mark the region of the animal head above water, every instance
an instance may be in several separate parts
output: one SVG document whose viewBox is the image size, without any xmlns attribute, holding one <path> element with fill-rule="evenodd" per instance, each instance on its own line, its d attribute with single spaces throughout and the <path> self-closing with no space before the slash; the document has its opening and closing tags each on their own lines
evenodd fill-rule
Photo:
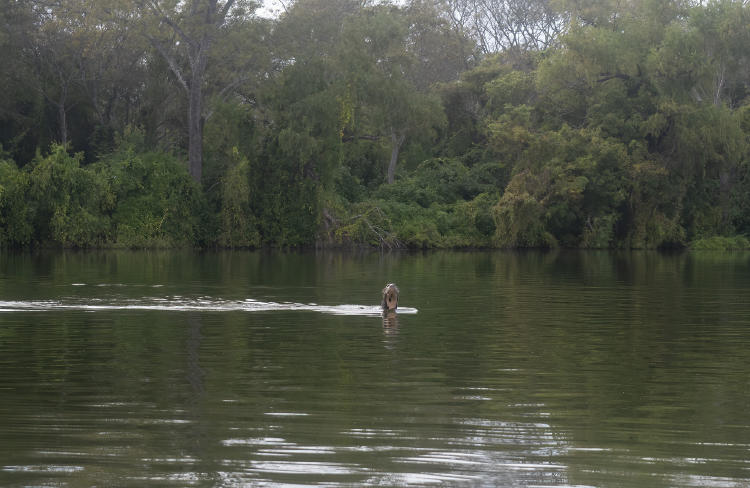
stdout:
<svg viewBox="0 0 750 488">
<path fill-rule="evenodd" d="M 381 305 L 384 311 L 395 310 L 398 305 L 399 290 L 397 286 L 392 283 L 388 283 L 385 287 L 382 292 L 382 300 Z"/>
</svg>

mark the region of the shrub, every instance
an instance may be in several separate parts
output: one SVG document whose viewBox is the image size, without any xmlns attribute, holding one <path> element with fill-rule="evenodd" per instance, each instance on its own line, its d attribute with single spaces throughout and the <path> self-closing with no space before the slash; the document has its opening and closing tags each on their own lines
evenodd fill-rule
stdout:
<svg viewBox="0 0 750 488">
<path fill-rule="evenodd" d="M 31 207 L 28 200 L 29 178 L 27 173 L 19 170 L 13 162 L 0 160 L 0 246 L 24 246 L 30 244 L 33 237 L 34 228 L 32 224 Z"/>
<path fill-rule="evenodd" d="M 70 155 L 63 146 L 54 145 L 48 157 L 38 157 L 32 163 L 28 178 L 29 216 L 33 222 L 34 234 L 33 240 L 42 245 L 52 244 L 67 247 L 84 247 L 99 246 L 108 241 L 110 228 L 109 212 L 112 208 L 114 200 L 108 181 L 99 174 L 81 166 L 82 154 Z"/>
<path fill-rule="evenodd" d="M 471 200 L 481 193 L 498 191 L 505 186 L 506 174 L 506 168 L 499 162 L 485 162 L 469 168 L 456 158 L 437 158 L 427 160 L 420 164 L 413 174 L 390 185 L 384 185 L 376 192 L 376 197 L 380 199 L 408 203 L 416 203 L 425 208 L 429 207 L 433 204 L 446 204 Z"/>
<path fill-rule="evenodd" d="M 252 211 L 249 178 L 249 161 L 243 157 L 228 171 L 222 180 L 221 219 L 221 227 L 218 244 L 227 247 L 259 247 L 261 243 L 261 237 L 258 230 L 257 220 Z M 235 153 L 235 157 L 239 158 L 239 154 Z"/>
<path fill-rule="evenodd" d="M 750 249 L 750 240 L 744 236 L 712 236 L 714 237 L 701 238 L 690 243 L 690 249 L 697 250 L 717 250 L 721 251 L 730 250 L 743 250 Z"/>
<path fill-rule="evenodd" d="M 527 192 L 519 193 L 507 191 L 493 209 L 493 214 L 496 226 L 496 244 L 500 247 L 510 248 L 519 247 L 556 247 L 557 243 L 554 237 L 545 230 L 544 219 L 544 206 Z"/>
<path fill-rule="evenodd" d="M 203 223 L 201 219 L 206 213 L 206 204 L 199 186 L 192 180 L 183 161 L 170 154 L 158 152 L 135 153 L 133 146 L 125 143 L 118 150 L 96 166 L 96 172 L 108 181 L 116 203 L 112 214 L 113 234 L 116 245 L 128 247 L 176 247 L 197 245 L 202 242 L 201 228 Z"/>
</svg>

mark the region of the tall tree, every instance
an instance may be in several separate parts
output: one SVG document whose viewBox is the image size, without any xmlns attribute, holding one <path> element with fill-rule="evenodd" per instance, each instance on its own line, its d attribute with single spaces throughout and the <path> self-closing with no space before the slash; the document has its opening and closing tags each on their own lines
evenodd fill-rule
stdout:
<svg viewBox="0 0 750 488">
<path fill-rule="evenodd" d="M 187 116 L 189 172 L 196 182 L 201 182 L 203 161 L 203 126 L 205 118 L 205 106 L 204 102 L 209 58 L 214 42 L 222 28 L 226 26 L 231 18 L 230 13 L 234 7 L 238 17 L 247 15 L 246 7 L 252 7 L 250 2 L 239 0 L 227 0 L 223 2 L 216 0 L 191 0 L 183 2 L 172 0 L 136 0 L 143 13 L 154 22 L 145 32 L 148 39 L 168 64 L 178 83 L 184 91 L 187 98 L 188 111 Z"/>
<path fill-rule="evenodd" d="M 0 72 L 0 91 L 3 95 L 0 99 L 0 143 L 4 151 L 9 151 L 16 161 L 27 161 L 33 157 L 38 142 L 40 104 L 37 90 L 28 90 L 34 86 L 35 72 L 31 60 L 35 58 L 34 43 L 28 39 L 36 32 L 36 19 L 30 2 L 0 0 L 0 64 L 3 68 Z"/>
<path fill-rule="evenodd" d="M 136 26 L 137 16 L 119 0 L 67 0 L 68 16 L 81 19 L 78 26 L 87 56 L 82 58 L 79 68 L 82 88 L 85 93 L 95 126 L 90 148 L 93 152 L 100 153 L 110 148 L 116 132 L 121 131 L 128 125 L 135 122 L 135 108 L 143 96 L 143 88 L 147 65 L 143 62 L 148 50 L 148 43 L 138 33 Z"/>
<path fill-rule="evenodd" d="M 143 62 L 149 45 L 138 35 L 135 26 L 137 19 L 132 10 L 118 0 L 68 0 L 40 9 L 51 14 L 44 29 L 67 34 L 66 43 L 59 43 L 63 56 L 57 56 L 57 63 L 62 64 L 68 57 L 72 62 L 70 69 L 74 88 L 78 97 L 76 110 L 80 119 L 76 124 L 86 127 L 84 141 L 78 141 L 77 147 L 87 150 L 87 156 L 91 157 L 111 149 L 114 139 L 114 133 L 121 130 L 132 121 L 133 109 L 142 92 L 146 66 Z M 40 5 L 45 6 L 44 0 L 39 0 Z"/>
<path fill-rule="evenodd" d="M 457 69 L 447 76 L 443 73 L 433 74 L 423 69 L 426 50 L 420 50 L 422 38 L 427 37 L 424 32 L 410 31 L 414 25 L 408 11 L 397 7 L 383 5 L 364 10 L 345 27 L 340 54 L 340 61 L 344 67 L 351 97 L 355 100 L 351 128 L 354 133 L 351 138 L 368 138 L 385 141 L 390 150 L 390 158 L 386 167 L 386 183 L 393 183 L 401 149 L 409 138 L 428 137 L 434 133 L 434 129 L 444 126 L 445 117 L 437 97 L 425 91 L 432 82 L 457 76 Z M 442 61 L 433 57 L 436 64 Z"/>
<path fill-rule="evenodd" d="M 69 141 L 68 122 L 68 113 L 74 103 L 75 91 L 80 85 L 81 74 L 78 68 L 82 62 L 83 51 L 77 38 L 81 34 L 74 26 L 69 24 L 70 19 L 51 8 L 37 8 L 39 26 L 37 31 L 30 34 L 29 40 L 32 44 L 33 59 L 36 87 L 47 103 L 53 107 L 57 117 L 57 142 L 66 147 Z"/>
<path fill-rule="evenodd" d="M 461 74 L 477 63 L 479 55 L 476 42 L 464 31 L 454 26 L 441 9 L 433 0 L 410 0 L 404 9 L 395 13 L 404 16 L 409 28 L 404 47 L 414 58 L 407 76 L 420 91 L 429 91 L 435 84 L 456 81 Z"/>
</svg>

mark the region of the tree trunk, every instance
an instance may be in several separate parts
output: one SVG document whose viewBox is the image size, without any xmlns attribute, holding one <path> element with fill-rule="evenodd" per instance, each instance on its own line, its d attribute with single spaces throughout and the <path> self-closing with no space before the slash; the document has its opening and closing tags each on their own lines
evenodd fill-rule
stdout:
<svg viewBox="0 0 750 488">
<path fill-rule="evenodd" d="M 202 105 L 203 97 L 201 83 L 202 74 L 195 73 L 191 81 L 189 93 L 188 122 L 188 149 L 189 171 L 193 179 L 199 184 L 202 176 L 202 130 L 203 126 L 202 119 Z"/>
<path fill-rule="evenodd" d="M 194 180 L 200 184 L 202 173 L 203 123 L 204 119 L 203 108 L 204 99 L 203 88 L 212 39 L 224 23 L 230 10 L 235 5 L 235 0 L 228 0 L 221 5 L 215 0 L 194 0 L 190 5 L 188 17 L 185 21 L 188 27 L 192 26 L 196 29 L 183 29 L 177 19 L 181 16 L 173 10 L 174 16 L 165 15 L 158 0 L 151 0 L 145 4 L 140 3 L 144 8 L 148 6 L 161 23 L 167 24 L 181 41 L 182 45 L 187 47 L 187 58 L 190 69 L 190 77 L 179 62 L 179 57 L 174 55 L 156 36 L 145 35 L 166 61 L 181 86 L 186 90 L 188 98 L 188 149 L 189 171 Z M 181 4 L 186 2 L 176 2 Z"/>
<path fill-rule="evenodd" d="M 61 92 L 57 101 L 52 103 L 57 106 L 58 112 L 60 136 L 60 143 L 63 147 L 67 147 L 68 139 L 67 116 L 66 106 L 68 89 L 67 81 L 63 75 L 59 74 L 61 82 Z"/>
<path fill-rule="evenodd" d="M 400 148 L 403 143 L 405 139 L 405 135 L 401 134 L 397 134 L 395 130 L 391 130 L 392 149 L 391 156 L 387 171 L 387 184 L 393 184 L 395 177 L 395 172 Z"/>
<path fill-rule="evenodd" d="M 67 118 L 65 106 L 65 102 L 66 101 L 62 100 L 57 104 L 58 108 L 58 113 L 60 129 L 60 142 L 63 147 L 67 147 L 68 140 L 67 123 Z"/>
</svg>

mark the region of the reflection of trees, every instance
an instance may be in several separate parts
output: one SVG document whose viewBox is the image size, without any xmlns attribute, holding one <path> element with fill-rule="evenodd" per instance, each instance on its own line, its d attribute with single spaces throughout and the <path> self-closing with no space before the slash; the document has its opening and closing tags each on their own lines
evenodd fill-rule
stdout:
<svg viewBox="0 0 750 488">
<path fill-rule="evenodd" d="M 200 313 L 190 313 L 187 318 L 188 331 L 185 343 L 186 357 L 185 376 L 190 387 L 186 404 L 187 414 L 192 426 L 187 431 L 187 437 L 192 448 L 190 454 L 204 465 L 211 465 L 213 461 L 206 451 L 213 443 L 212 438 L 216 435 L 212 430 L 212 422 L 205 412 L 206 397 L 205 378 L 205 372 L 201 366 L 201 347 L 203 340 L 201 332 L 202 321 Z"/>
<path fill-rule="evenodd" d="M 202 337 L 201 334 L 201 316 L 195 313 L 190 313 L 188 317 L 188 335 L 186 343 L 187 365 L 186 376 L 192 390 L 192 395 L 189 402 L 194 405 L 199 403 L 205 393 L 204 380 L 205 374 L 200 365 L 200 349 Z"/>
<path fill-rule="evenodd" d="M 662 255 L 655 253 L 562 253 L 544 256 L 499 257 L 493 290 L 503 301 L 505 309 L 476 329 L 488 332 L 482 344 L 513 344 L 504 350 L 525 351 L 514 355 L 517 380 L 529 388 L 524 394 L 539 400 L 550 414 L 550 423 L 570 436 L 571 442 L 581 447 L 628 449 L 632 452 L 618 462 L 634 467 L 643 458 L 664 458 L 669 451 L 675 459 L 705 457 L 705 452 L 695 442 L 739 442 L 749 428 L 731 429 L 726 425 L 744 425 L 738 406 L 748 401 L 738 371 L 746 370 L 750 357 L 743 346 L 730 338 L 737 330 L 720 325 L 737 319 L 739 296 L 721 290 L 717 285 L 729 282 L 729 290 L 742 289 L 743 272 L 736 272 L 737 261 L 717 268 L 714 260 L 697 254 Z M 585 470 L 593 469 L 607 457 L 614 459 L 614 453 L 576 452 L 583 472 L 570 471 L 571 482 L 602 483 Z M 495 354 L 491 346 L 481 345 L 477 357 Z M 707 468 L 693 467 L 694 473 L 705 473 Z M 671 465 L 671 469 L 688 469 Z"/>
<path fill-rule="evenodd" d="M 605 469 L 631 473 L 630 486 L 678 486 L 671 476 L 715 474 L 735 479 L 745 476 L 746 439 L 750 437 L 746 409 L 750 401 L 746 371 L 750 370 L 747 327 L 748 256 L 741 254 L 675 254 L 561 251 L 554 253 L 447 253 L 401 254 L 395 262 L 381 256 L 295 256 L 275 278 L 255 253 L 201 257 L 193 270 L 178 271 L 186 258 L 163 255 L 142 258 L 154 267 L 148 282 L 171 282 L 173 276 L 193 280 L 220 275 L 227 289 L 243 288 L 267 278 L 290 293 L 299 291 L 297 275 L 314 300 L 359 293 L 377 303 L 382 274 L 396 277 L 406 304 L 420 309 L 417 315 L 400 315 L 400 325 L 370 317 L 338 317 L 302 312 L 203 314 L 172 314 L 131 311 L 109 315 L 74 312 L 36 316 L 34 327 L 10 320 L 0 332 L 0 351 L 9 371 L 29 385 L 24 396 L 4 395 L 6 424 L 20 417 L 26 400 L 51 399 L 41 410 L 55 414 L 54 423 L 70 425 L 70 436 L 91 431 L 90 446 L 103 456 L 127 454 L 133 459 L 194 457 L 196 466 L 147 464 L 147 476 L 182 468 L 208 473 L 246 468 L 264 446 L 221 443 L 228 439 L 279 438 L 298 445 L 395 447 L 393 451 L 348 453 L 356 463 L 385 470 L 437 470 L 435 459 L 442 459 L 445 472 L 465 470 L 484 475 L 513 462 L 564 465 L 564 472 L 551 466 L 527 473 L 503 471 L 486 484 L 508 477 L 508 483 L 610 485 L 617 475 Z M 36 263 L 56 282 L 75 282 L 65 270 L 114 266 L 120 282 L 134 281 L 142 270 L 136 254 L 117 253 L 110 255 L 67 254 L 64 265 L 52 255 Z M 13 274 L 33 264 L 14 257 L 0 263 Z M 310 416 L 273 417 L 268 412 L 301 412 Z M 383 436 L 356 438 L 351 432 L 384 432 Z M 82 396 L 94 384 L 99 397 Z M 375 284 L 362 277 L 376 269 Z M 107 444 L 94 433 L 108 431 Z M 304 455 L 290 451 L 292 461 Z"/>
<path fill-rule="evenodd" d="M 611 483 L 612 477 L 595 474 L 600 467 L 619 463 L 629 470 L 644 470 L 641 458 L 664 459 L 671 450 L 675 459 L 708 458 L 701 442 L 728 443 L 716 457 L 741 458 L 738 445 L 750 430 L 741 408 L 748 403 L 747 382 L 741 372 L 750 368 L 750 355 L 737 324 L 746 323 L 746 299 L 739 295 L 749 286 L 747 267 L 750 257 L 709 254 L 663 254 L 652 252 L 559 252 L 430 253 L 401 260 L 399 287 L 410 292 L 412 302 L 419 310 L 419 332 L 402 333 L 397 348 L 412 357 L 423 358 L 443 385 L 467 385 L 502 389 L 504 394 L 488 394 L 494 401 L 477 402 L 476 417 L 512 421 L 518 413 L 542 418 L 569 443 L 569 482 L 596 485 Z M 664 465 L 641 473 L 641 481 L 653 485 L 653 471 L 707 473 L 709 466 L 669 461 Z M 738 477 L 738 470 L 728 469 L 729 477 Z"/>
</svg>

